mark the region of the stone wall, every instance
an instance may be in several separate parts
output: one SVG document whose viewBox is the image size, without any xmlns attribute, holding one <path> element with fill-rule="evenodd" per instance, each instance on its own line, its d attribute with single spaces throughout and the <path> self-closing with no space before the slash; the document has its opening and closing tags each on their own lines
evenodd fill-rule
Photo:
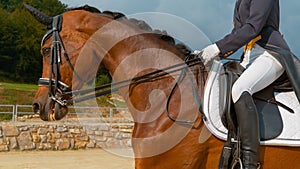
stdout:
<svg viewBox="0 0 300 169">
<path fill-rule="evenodd" d="M 85 149 L 96 148 L 114 148 L 131 147 L 131 135 L 133 127 L 133 123 L 115 123 L 91 125 L 82 126 L 81 124 L 71 124 L 49 123 L 37 124 L 10 123 L 6 124 L 1 124 L 0 129 L 0 152 L 10 151 L 51 150 Z"/>
</svg>

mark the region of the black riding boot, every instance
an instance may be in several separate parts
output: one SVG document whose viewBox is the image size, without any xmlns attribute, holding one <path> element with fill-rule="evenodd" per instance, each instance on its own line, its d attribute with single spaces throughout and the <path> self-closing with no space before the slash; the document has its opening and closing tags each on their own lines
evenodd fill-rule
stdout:
<svg viewBox="0 0 300 169">
<path fill-rule="evenodd" d="M 239 99 L 234 105 L 236 113 L 238 125 L 239 127 L 239 133 L 241 141 L 242 159 L 244 167 L 244 169 L 257 169 L 258 161 L 258 151 L 260 142 L 259 125 L 258 114 L 253 100 L 251 95 L 247 92 L 243 92 Z"/>
</svg>

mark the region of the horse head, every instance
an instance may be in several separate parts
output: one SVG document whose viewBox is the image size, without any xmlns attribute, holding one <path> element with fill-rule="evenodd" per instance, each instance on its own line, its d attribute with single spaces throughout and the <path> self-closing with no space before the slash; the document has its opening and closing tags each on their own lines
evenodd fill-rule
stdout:
<svg viewBox="0 0 300 169">
<path fill-rule="evenodd" d="M 93 16 L 96 17 L 93 13 L 82 10 L 75 10 L 69 11 L 55 17 L 51 17 L 31 6 L 25 4 L 24 6 L 37 21 L 47 26 L 47 32 L 44 37 L 41 44 L 41 52 L 43 59 L 43 68 L 42 77 L 39 81 L 39 88 L 34 98 L 33 107 L 34 112 L 40 114 L 40 118 L 45 121 L 60 120 L 68 113 L 67 104 L 62 100 L 67 100 L 71 98 L 71 95 L 65 96 L 63 92 L 69 91 L 73 88 L 79 88 L 84 84 L 81 82 L 86 80 L 84 78 L 74 82 L 73 80 L 74 66 L 78 56 L 87 39 L 98 29 L 90 25 L 95 24 L 93 21 Z M 92 76 L 86 75 L 87 79 Z M 88 74 L 90 72 L 84 72 Z"/>
</svg>

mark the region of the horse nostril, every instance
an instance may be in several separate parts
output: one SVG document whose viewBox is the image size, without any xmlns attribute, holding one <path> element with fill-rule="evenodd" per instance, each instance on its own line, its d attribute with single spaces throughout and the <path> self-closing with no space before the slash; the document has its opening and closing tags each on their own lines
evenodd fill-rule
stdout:
<svg viewBox="0 0 300 169">
<path fill-rule="evenodd" d="M 39 114 L 40 112 L 40 103 L 35 103 L 32 105 L 33 111 L 35 114 Z"/>
</svg>

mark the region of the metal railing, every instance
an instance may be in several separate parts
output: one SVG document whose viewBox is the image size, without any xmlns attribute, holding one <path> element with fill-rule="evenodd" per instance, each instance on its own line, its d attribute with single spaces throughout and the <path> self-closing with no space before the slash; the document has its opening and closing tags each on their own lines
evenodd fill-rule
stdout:
<svg viewBox="0 0 300 169">
<path fill-rule="evenodd" d="M 15 108 L 16 112 L 15 110 L 15 117 L 14 115 L 15 119 L 13 120 L 17 120 L 19 116 L 26 115 L 34 115 L 34 112 L 32 110 L 32 106 L 30 105 L 16 105 L 16 110 Z"/>
<path fill-rule="evenodd" d="M 78 106 L 70 106 L 69 108 L 69 112 L 68 114 L 63 120 L 67 121 L 78 120 L 78 118 L 89 118 L 92 114 L 94 118 L 96 114 L 98 117 L 100 115 L 102 119 L 106 118 L 106 122 L 113 123 L 117 121 L 114 119 L 122 119 L 128 122 L 133 122 L 133 120 L 127 108 L 107 107 L 100 107 Z M 11 115 L 11 121 L 15 122 L 19 122 L 26 121 L 26 119 L 31 118 L 37 118 L 33 111 L 32 110 L 32 106 L 30 105 L 10 105 L 0 104 L 0 115 L 4 115 L 6 114 Z"/>
<path fill-rule="evenodd" d="M 10 105 L 0 104 L 0 115 L 10 115 L 11 113 L 11 120 L 14 121 L 15 107 L 15 105 Z"/>
</svg>

